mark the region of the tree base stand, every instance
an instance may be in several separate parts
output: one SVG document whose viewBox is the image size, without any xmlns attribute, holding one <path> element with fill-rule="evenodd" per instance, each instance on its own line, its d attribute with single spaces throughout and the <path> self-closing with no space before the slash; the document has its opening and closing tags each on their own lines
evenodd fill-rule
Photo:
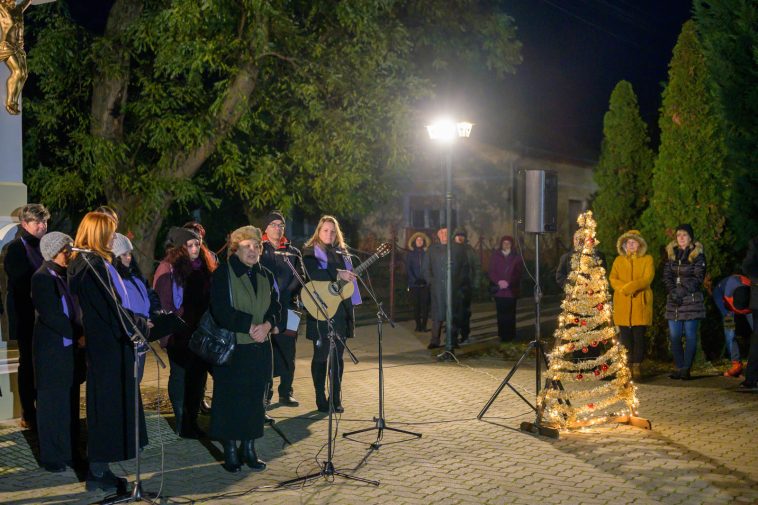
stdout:
<svg viewBox="0 0 758 505">
<path fill-rule="evenodd" d="M 639 429 L 652 430 L 652 424 L 650 420 L 635 416 L 628 415 L 626 416 L 619 416 L 608 419 L 605 423 L 600 423 L 583 422 L 575 423 L 568 427 L 568 431 L 576 429 L 598 426 L 602 424 L 613 424 L 611 423 L 625 424 Z M 522 422 L 520 426 L 520 430 L 526 432 L 556 439 L 560 439 L 560 430 L 553 426 L 549 425 L 539 424 L 535 422 Z"/>
</svg>

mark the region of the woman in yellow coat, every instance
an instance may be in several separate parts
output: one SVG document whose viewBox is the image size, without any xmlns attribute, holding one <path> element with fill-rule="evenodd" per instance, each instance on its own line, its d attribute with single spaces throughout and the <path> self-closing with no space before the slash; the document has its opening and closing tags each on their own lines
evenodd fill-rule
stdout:
<svg viewBox="0 0 758 505">
<path fill-rule="evenodd" d="M 619 341 L 627 348 L 633 378 L 640 378 L 640 364 L 643 359 L 646 345 L 645 340 L 646 328 L 652 324 L 653 308 L 653 295 L 651 286 L 654 276 L 654 263 L 652 258 L 647 252 L 647 244 L 638 230 L 631 230 L 618 237 L 617 244 L 618 256 L 613 263 L 609 280 L 614 291 L 613 302 L 614 322 L 620 329 Z"/>
</svg>

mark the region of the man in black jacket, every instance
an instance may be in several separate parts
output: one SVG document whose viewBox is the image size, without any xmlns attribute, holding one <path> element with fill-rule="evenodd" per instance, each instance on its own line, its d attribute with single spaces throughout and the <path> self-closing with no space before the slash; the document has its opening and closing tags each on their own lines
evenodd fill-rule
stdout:
<svg viewBox="0 0 758 505">
<path fill-rule="evenodd" d="M 36 411 L 35 406 L 36 394 L 32 358 L 32 339 L 35 317 L 31 296 L 31 276 L 44 262 L 39 247 L 41 237 L 45 235 L 50 214 L 44 206 L 39 204 L 28 204 L 20 209 L 20 225 L 17 237 L 9 243 L 4 261 L 4 268 L 8 280 L 7 305 L 8 310 L 10 339 L 17 339 L 19 351 L 18 386 L 22 413 L 21 426 L 25 428 L 36 429 Z"/>
<path fill-rule="evenodd" d="M 280 377 L 279 391 L 279 403 L 285 406 L 294 407 L 300 404 L 294 397 L 292 384 L 294 377 L 297 334 L 297 315 L 292 311 L 300 286 L 292 271 L 285 261 L 285 257 L 289 259 L 293 266 L 302 274 L 300 251 L 293 246 L 285 236 L 285 219 L 279 211 L 272 211 L 264 219 L 263 251 L 260 260 L 261 264 L 274 274 L 278 288 L 281 311 L 278 327 L 279 333 L 272 336 L 274 362 L 273 377 Z M 273 397 L 273 384 L 269 384 L 268 398 Z"/>
</svg>

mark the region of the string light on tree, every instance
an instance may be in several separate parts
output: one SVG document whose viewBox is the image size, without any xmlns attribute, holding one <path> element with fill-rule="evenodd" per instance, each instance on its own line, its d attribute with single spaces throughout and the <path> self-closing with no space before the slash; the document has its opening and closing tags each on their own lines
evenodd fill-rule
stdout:
<svg viewBox="0 0 758 505">
<path fill-rule="evenodd" d="M 617 341 L 617 330 L 612 321 L 612 303 L 605 269 L 595 251 L 597 244 L 596 223 L 590 210 L 577 217 L 582 249 L 575 252 L 571 259 L 571 270 L 564 288 L 564 295 L 555 336 L 555 347 L 550 355 L 546 383 L 554 385 L 560 383 L 563 387 L 547 387 L 541 393 L 537 403 L 545 421 L 561 429 L 575 429 L 610 422 L 622 422 L 647 429 L 651 427 L 648 420 L 637 417 L 638 407 L 636 388 L 632 382 L 625 349 Z"/>
</svg>

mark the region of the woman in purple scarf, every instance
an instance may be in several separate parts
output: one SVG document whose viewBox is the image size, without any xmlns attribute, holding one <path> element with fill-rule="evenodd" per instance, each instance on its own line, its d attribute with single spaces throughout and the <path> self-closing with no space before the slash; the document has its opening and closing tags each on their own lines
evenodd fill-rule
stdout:
<svg viewBox="0 0 758 505">
<path fill-rule="evenodd" d="M 158 295 L 162 309 L 167 312 L 174 312 L 186 322 L 186 327 L 181 331 L 161 340 L 161 345 L 166 348 L 170 364 L 170 373 L 168 385 L 168 392 L 175 416 L 175 430 L 183 438 L 202 438 L 206 434 L 197 426 L 197 419 L 210 366 L 188 349 L 189 339 L 197 327 L 200 319 L 209 306 L 210 296 L 211 275 L 216 266 L 215 260 L 206 249 L 201 248 L 201 238 L 196 231 L 185 228 L 173 227 L 169 231 L 164 258 L 156 269 L 153 286 Z"/>
<path fill-rule="evenodd" d="M 353 296 L 342 301 L 332 319 L 333 328 L 339 339 L 352 338 L 354 330 L 354 321 L 353 306 L 361 303 L 360 296 L 355 276 L 352 271 L 352 265 L 346 252 L 347 248 L 337 220 L 331 216 L 322 216 L 313 235 L 306 243 L 302 251 L 304 268 L 308 279 L 315 281 L 335 281 L 339 279 L 356 284 Z M 333 386 L 333 396 L 327 400 L 325 391 L 327 372 L 327 360 L 329 353 L 328 326 L 326 321 L 318 321 L 309 314 L 306 327 L 306 338 L 312 341 L 314 346 L 311 371 L 315 389 L 317 409 L 322 412 L 329 412 L 329 403 L 333 402 L 334 412 L 344 412 L 341 397 L 341 385 L 344 363 L 343 359 L 344 345 L 337 341 L 336 354 L 332 360 L 329 376 Z M 301 292 L 301 297 L 309 295 Z"/>
</svg>

